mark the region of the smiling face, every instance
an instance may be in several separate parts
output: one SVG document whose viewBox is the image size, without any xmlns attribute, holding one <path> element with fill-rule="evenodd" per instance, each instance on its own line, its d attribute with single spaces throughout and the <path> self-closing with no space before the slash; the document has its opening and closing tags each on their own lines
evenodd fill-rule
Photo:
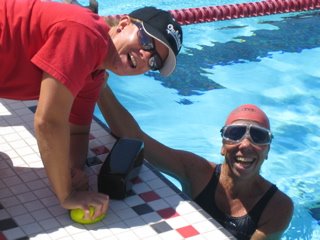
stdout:
<svg viewBox="0 0 320 240">
<path fill-rule="evenodd" d="M 111 54 L 105 62 L 106 68 L 110 70 L 119 75 L 138 75 L 150 70 L 149 61 L 150 57 L 152 57 L 155 52 L 159 55 L 162 61 L 166 59 L 168 55 L 168 48 L 157 40 L 153 39 L 155 47 L 155 51 L 151 51 L 144 50 L 141 44 L 139 37 L 139 29 L 137 25 L 133 23 L 129 17 L 123 17 L 117 26 L 112 29 L 114 30 L 110 32 L 110 35 L 114 44 L 115 48 L 110 54 Z"/>
<path fill-rule="evenodd" d="M 234 176 L 246 179 L 251 177 L 258 176 L 260 171 L 261 166 L 267 157 L 270 148 L 270 144 L 260 145 L 254 144 L 250 136 L 245 135 L 241 140 L 242 141 L 235 142 L 223 140 L 223 145 L 221 150 L 221 154 L 225 156 L 225 161 L 228 165 L 231 172 Z M 253 121 L 243 120 L 239 120 L 232 122 L 232 125 L 249 125 L 261 127 L 262 126 Z"/>
</svg>

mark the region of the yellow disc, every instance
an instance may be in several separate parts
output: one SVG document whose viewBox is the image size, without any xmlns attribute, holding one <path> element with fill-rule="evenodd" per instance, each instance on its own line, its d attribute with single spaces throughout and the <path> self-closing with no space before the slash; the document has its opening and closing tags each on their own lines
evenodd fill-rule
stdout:
<svg viewBox="0 0 320 240">
<path fill-rule="evenodd" d="M 70 217 L 74 222 L 82 224 L 92 224 L 96 223 L 100 221 L 104 218 L 106 214 L 102 214 L 102 215 L 94 219 L 90 219 L 86 220 L 82 218 L 84 218 L 84 210 L 82 209 L 72 209 L 70 212 Z M 93 216 L 94 214 L 94 207 L 90 206 L 89 208 L 90 214 L 90 216 Z"/>
</svg>

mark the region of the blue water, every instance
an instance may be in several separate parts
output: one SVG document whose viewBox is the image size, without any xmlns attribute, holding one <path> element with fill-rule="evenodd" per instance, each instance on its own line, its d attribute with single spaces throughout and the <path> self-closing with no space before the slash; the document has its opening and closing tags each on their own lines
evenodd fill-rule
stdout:
<svg viewBox="0 0 320 240">
<path fill-rule="evenodd" d="M 320 70 L 319 66 L 320 54 L 320 13 L 316 11 L 301 13 L 294 13 L 183 26 L 184 40 L 182 52 L 178 57 L 177 69 L 172 76 L 165 78 L 153 72 L 133 77 L 120 77 L 110 74 L 109 83 L 118 98 L 134 116 L 144 130 L 159 141 L 172 147 L 192 151 L 214 162 L 223 162 L 220 154 L 221 142 L 219 132 L 228 113 L 237 106 L 243 103 L 253 103 L 261 107 L 270 117 L 274 138 L 269 155 L 262 168 L 262 175 L 273 182 L 293 199 L 295 206 L 293 219 L 282 239 L 320 239 L 320 170 L 319 166 L 320 138 Z M 100 15 L 107 15 L 127 13 L 141 6 L 152 5 L 168 10 L 212 5 L 212 1 L 207 0 L 193 1 L 180 0 L 176 1 L 162 0 L 139 1 L 139 5 L 134 1 L 125 0 L 120 2 L 100 2 Z M 214 1 L 215 5 L 241 2 L 242 1 Z M 101 118 L 98 108 L 94 114 Z"/>
</svg>

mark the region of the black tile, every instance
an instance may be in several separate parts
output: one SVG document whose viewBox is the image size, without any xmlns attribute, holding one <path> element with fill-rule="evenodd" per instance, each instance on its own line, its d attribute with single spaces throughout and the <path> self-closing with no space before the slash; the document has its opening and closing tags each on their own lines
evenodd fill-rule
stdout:
<svg viewBox="0 0 320 240">
<path fill-rule="evenodd" d="M 156 232 L 160 234 L 161 233 L 166 232 L 172 230 L 172 229 L 169 224 L 164 221 L 162 222 L 161 222 L 149 225 L 156 231 Z"/>
<path fill-rule="evenodd" d="M 12 219 L 3 219 L 5 220 L 0 220 L 0 231 L 8 230 L 9 229 L 18 227 L 18 226 L 14 220 Z"/>
<path fill-rule="evenodd" d="M 138 205 L 131 208 L 139 215 L 148 214 L 146 213 L 154 212 L 154 211 L 149 205 L 145 204 L 140 204 L 142 205 Z"/>
<path fill-rule="evenodd" d="M 24 237 L 18 238 L 15 240 L 29 240 L 30 238 L 26 236 Z"/>
<path fill-rule="evenodd" d="M 34 114 L 36 111 L 37 106 L 30 106 L 29 108 Z"/>
</svg>

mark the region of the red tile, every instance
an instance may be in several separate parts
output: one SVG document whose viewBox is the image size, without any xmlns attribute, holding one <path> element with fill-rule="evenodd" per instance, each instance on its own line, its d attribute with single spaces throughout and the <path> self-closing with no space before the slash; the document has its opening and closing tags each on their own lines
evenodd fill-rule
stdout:
<svg viewBox="0 0 320 240">
<path fill-rule="evenodd" d="M 134 184 L 142 183 L 144 181 L 140 180 L 142 179 L 138 177 L 140 176 L 138 176 L 134 178 L 130 181 Z"/>
<path fill-rule="evenodd" d="M 167 219 L 172 218 L 180 215 L 174 210 L 176 209 L 170 208 L 165 208 L 167 209 L 158 210 L 157 212 L 163 219 Z"/>
<path fill-rule="evenodd" d="M 194 227 L 190 226 L 185 226 L 187 227 L 183 227 L 175 230 L 177 231 L 185 238 L 191 237 L 199 234 L 199 233 Z"/>
<path fill-rule="evenodd" d="M 138 195 L 146 202 L 148 202 L 160 199 L 160 196 L 154 192 L 152 191 L 148 191 L 150 192 L 145 192 Z"/>
<path fill-rule="evenodd" d="M 0 232 L 0 240 L 7 240 L 7 238 L 2 234 L 4 233 Z"/>
<path fill-rule="evenodd" d="M 97 146 L 99 147 L 92 148 L 91 151 L 92 151 L 97 155 L 101 155 L 109 152 L 109 149 L 104 146 Z"/>
</svg>

